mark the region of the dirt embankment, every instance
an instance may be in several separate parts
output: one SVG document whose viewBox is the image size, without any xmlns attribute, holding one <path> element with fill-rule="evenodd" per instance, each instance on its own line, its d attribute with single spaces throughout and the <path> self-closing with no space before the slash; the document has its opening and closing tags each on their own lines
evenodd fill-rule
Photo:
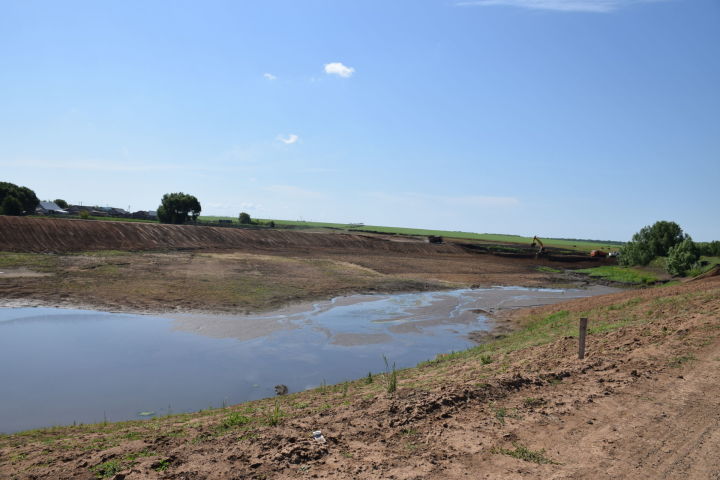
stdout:
<svg viewBox="0 0 720 480">
<path fill-rule="evenodd" d="M 447 355 L 420 367 L 399 372 L 396 391 L 389 391 L 391 376 L 384 375 L 272 399 L 189 415 L 172 416 L 143 422 L 67 427 L 0 437 L 0 478 L 34 479 L 289 479 L 293 478 L 431 480 L 478 478 L 489 479 L 718 479 L 720 469 L 720 277 L 680 285 L 590 298 L 518 313 L 530 327 L 472 351 Z M 577 360 L 577 317 L 590 318 L 586 359 Z M 314 440 L 311 432 L 321 430 L 326 442 Z"/>
<path fill-rule="evenodd" d="M 167 250 L 190 249 L 257 249 L 266 250 L 315 248 L 384 251 L 399 253 L 430 254 L 441 252 L 461 252 L 460 248 L 452 244 L 428 244 L 417 242 L 396 242 L 370 235 L 313 233 L 278 230 L 258 230 L 186 225 L 171 225 L 152 223 L 112 221 L 92 221 L 0 216 L 0 251 L 50 253 L 60 253 L 99 250 Z"/>
</svg>

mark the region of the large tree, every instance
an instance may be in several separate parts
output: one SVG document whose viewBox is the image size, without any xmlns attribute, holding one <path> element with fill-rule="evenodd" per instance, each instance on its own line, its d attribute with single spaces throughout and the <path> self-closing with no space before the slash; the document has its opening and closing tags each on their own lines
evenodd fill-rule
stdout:
<svg viewBox="0 0 720 480">
<path fill-rule="evenodd" d="M 26 187 L 20 186 L 6 182 L 0 182 L 0 214 L 11 215 L 17 215 L 30 214 L 34 213 L 39 201 L 34 191 Z"/>
<path fill-rule="evenodd" d="M 241 212 L 239 215 L 239 223 L 242 224 L 251 224 L 252 222 L 251 218 L 249 214 L 245 212 Z"/>
<path fill-rule="evenodd" d="M 159 220 L 164 223 L 181 224 L 186 223 L 190 217 L 194 222 L 201 211 L 201 206 L 196 197 L 182 192 L 164 194 L 162 198 L 161 204 L 158 208 L 157 212 Z"/>
<path fill-rule="evenodd" d="M 643 227 L 640 231 L 633 235 L 632 240 L 623 246 L 621 250 L 620 262 L 625 265 L 646 265 L 656 257 L 664 257 L 668 255 L 670 248 L 680 243 L 688 237 L 677 223 L 666 221 L 658 221 L 652 225 Z"/>
</svg>

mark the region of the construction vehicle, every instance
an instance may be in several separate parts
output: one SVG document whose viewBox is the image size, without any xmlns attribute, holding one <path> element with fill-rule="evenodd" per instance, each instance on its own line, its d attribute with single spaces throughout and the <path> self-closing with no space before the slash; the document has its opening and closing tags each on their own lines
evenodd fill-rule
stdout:
<svg viewBox="0 0 720 480">
<path fill-rule="evenodd" d="M 608 253 L 604 251 L 600 250 L 593 250 L 590 252 L 590 256 L 593 257 L 604 257 L 608 256 Z"/>
<path fill-rule="evenodd" d="M 538 249 L 536 253 L 536 255 L 541 255 L 545 253 L 546 253 L 544 245 L 542 241 L 536 236 L 534 236 L 531 245 L 531 247 L 538 247 Z"/>
</svg>

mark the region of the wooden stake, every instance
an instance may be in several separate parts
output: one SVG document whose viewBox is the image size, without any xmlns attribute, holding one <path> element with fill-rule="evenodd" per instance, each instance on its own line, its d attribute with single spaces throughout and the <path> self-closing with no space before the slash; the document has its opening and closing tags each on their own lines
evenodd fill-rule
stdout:
<svg viewBox="0 0 720 480">
<path fill-rule="evenodd" d="M 579 335 L 579 351 L 578 353 L 579 359 L 584 359 L 585 354 L 586 336 L 587 332 L 587 328 L 588 318 L 580 318 Z"/>
</svg>

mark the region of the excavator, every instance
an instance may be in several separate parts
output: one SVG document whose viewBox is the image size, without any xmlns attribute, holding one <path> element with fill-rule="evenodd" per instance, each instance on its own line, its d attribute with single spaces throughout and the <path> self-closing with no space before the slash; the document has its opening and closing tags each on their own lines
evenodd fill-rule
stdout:
<svg viewBox="0 0 720 480">
<path fill-rule="evenodd" d="M 534 236 L 531 245 L 531 247 L 538 247 L 538 249 L 536 253 L 536 255 L 541 255 L 546 253 L 546 251 L 543 242 L 536 236 Z"/>
</svg>

